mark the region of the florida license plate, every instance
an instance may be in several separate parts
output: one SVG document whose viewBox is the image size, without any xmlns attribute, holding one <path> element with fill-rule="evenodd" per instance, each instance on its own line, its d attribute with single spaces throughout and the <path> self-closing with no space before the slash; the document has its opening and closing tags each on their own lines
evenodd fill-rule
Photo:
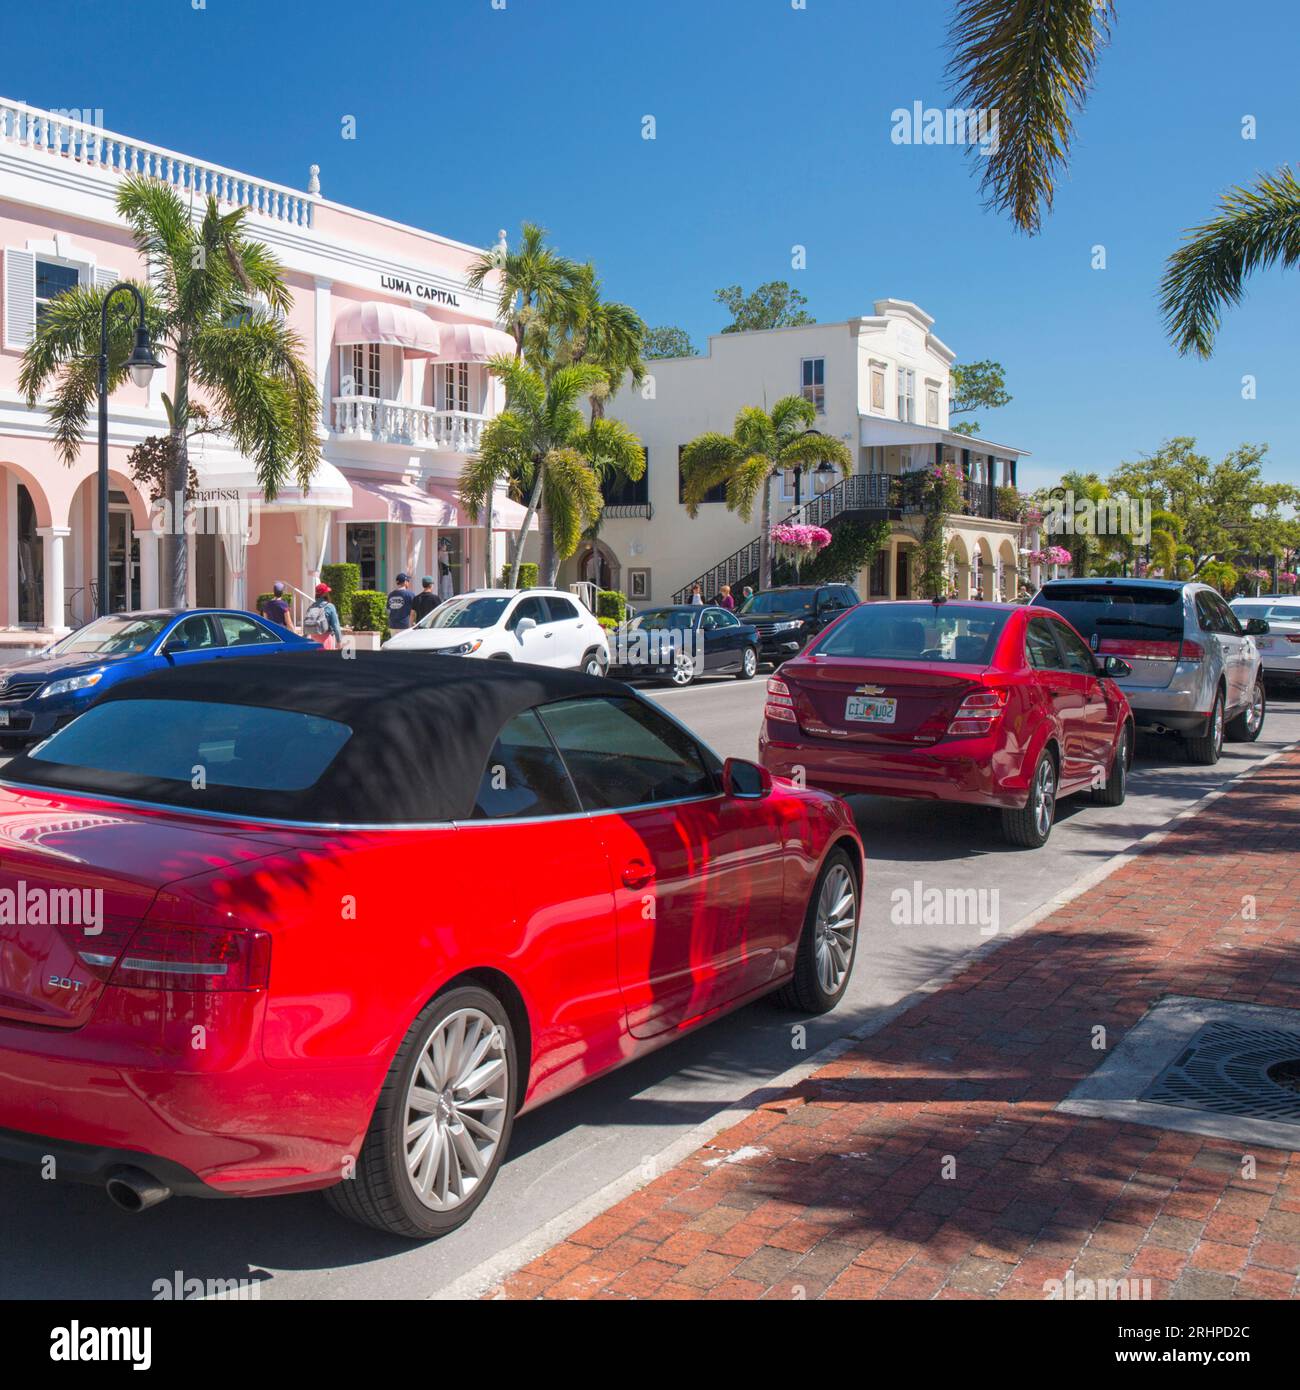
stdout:
<svg viewBox="0 0 1300 1390">
<path fill-rule="evenodd" d="M 870 698 L 851 695 L 846 701 L 845 720 L 865 722 L 891 723 L 895 721 L 897 700 L 893 698 Z"/>
</svg>

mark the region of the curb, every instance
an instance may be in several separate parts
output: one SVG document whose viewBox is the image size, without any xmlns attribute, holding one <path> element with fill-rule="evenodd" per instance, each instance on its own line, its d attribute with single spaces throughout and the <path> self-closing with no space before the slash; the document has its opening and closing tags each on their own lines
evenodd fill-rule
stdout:
<svg viewBox="0 0 1300 1390">
<path fill-rule="evenodd" d="M 1167 838 L 1182 821 L 1187 821 L 1271 764 L 1300 749 L 1299 740 L 1275 751 L 1173 816 L 1166 823 L 1092 869 L 1031 912 L 883 1010 L 867 1024 L 839 1038 L 704 1121 L 650 1157 L 503 1250 L 424 1298 L 435 1300 L 477 1300 L 495 1292 L 496 1286 L 509 1275 L 670 1169 L 767 1102 L 777 1099 L 822 1068 L 896 1020 L 899 1016 L 964 973 L 973 964 L 1018 937 Z"/>
</svg>

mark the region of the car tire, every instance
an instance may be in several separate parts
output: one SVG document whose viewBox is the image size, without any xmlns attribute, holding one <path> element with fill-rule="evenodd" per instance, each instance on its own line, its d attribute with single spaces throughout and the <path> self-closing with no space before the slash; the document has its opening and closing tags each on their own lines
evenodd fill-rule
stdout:
<svg viewBox="0 0 1300 1390">
<path fill-rule="evenodd" d="M 1059 777 L 1055 760 L 1050 751 L 1045 749 L 1035 766 L 1024 808 L 1004 809 L 1001 814 L 1002 832 L 1007 841 L 1016 846 L 1026 848 L 1041 848 L 1048 840 L 1054 820 Z"/>
<path fill-rule="evenodd" d="M 809 1014 L 823 1014 L 834 1008 L 842 998 L 851 976 L 858 942 L 860 888 L 852 859 L 844 849 L 838 847 L 829 854 L 810 894 L 796 953 L 793 977 L 771 997 L 778 1006 Z M 845 891 L 852 895 L 847 907 L 842 906 Z"/>
<path fill-rule="evenodd" d="M 1118 806 L 1123 804 L 1126 796 L 1128 773 L 1132 762 L 1134 739 L 1132 725 L 1124 723 L 1109 774 L 1103 787 L 1093 789 L 1092 796 L 1094 803 L 1107 806 Z"/>
<path fill-rule="evenodd" d="M 598 648 L 593 648 L 585 654 L 578 668 L 582 672 L 588 675 L 602 677 L 608 672 L 608 660 L 604 658 Z"/>
<path fill-rule="evenodd" d="M 737 679 L 744 680 L 753 679 L 757 673 L 758 667 L 758 659 L 757 650 L 751 646 L 747 646 L 742 655 L 741 667 L 737 674 Z"/>
<path fill-rule="evenodd" d="M 1262 732 L 1267 712 L 1267 703 L 1264 679 L 1261 673 L 1256 678 L 1250 703 L 1232 720 L 1226 725 L 1225 738 L 1235 742 L 1255 742 Z"/>
<path fill-rule="evenodd" d="M 508 1014 L 498 998 L 478 986 L 454 988 L 436 997 L 421 1011 L 400 1046 L 379 1095 L 356 1165 L 355 1174 L 324 1193 L 331 1207 L 349 1219 L 396 1236 L 426 1241 L 446 1234 L 468 1221 L 491 1187 L 509 1144 L 516 1104 L 517 1050 Z M 408 1171 L 411 1115 L 429 1117 L 424 1133 L 434 1132 L 412 1172 Z M 460 1043 L 442 1077 L 434 1075 L 433 1040 L 455 1040 L 459 1028 Z M 495 1052 L 505 1070 L 482 1079 Z M 447 1081 L 440 1094 L 428 1085 L 417 1087 L 416 1080 L 435 1081 Z M 422 1180 L 429 1193 L 424 1198 L 416 1188 Z M 468 1077 L 478 1088 L 456 1083 Z M 490 1142 L 474 1130 L 493 1133 Z M 465 1094 L 457 1109 L 455 1096 L 464 1090 Z M 436 1093 L 436 1106 L 426 1108 Z"/>
<path fill-rule="evenodd" d="M 679 653 L 674 659 L 672 672 L 668 678 L 673 687 L 684 688 L 692 684 L 696 675 L 694 659 L 683 653 Z"/>
<path fill-rule="evenodd" d="M 1217 763 L 1221 754 L 1224 737 L 1224 704 L 1221 692 L 1216 695 L 1209 721 L 1208 731 L 1204 736 L 1184 739 L 1188 761 L 1194 765 L 1211 766 Z"/>
</svg>

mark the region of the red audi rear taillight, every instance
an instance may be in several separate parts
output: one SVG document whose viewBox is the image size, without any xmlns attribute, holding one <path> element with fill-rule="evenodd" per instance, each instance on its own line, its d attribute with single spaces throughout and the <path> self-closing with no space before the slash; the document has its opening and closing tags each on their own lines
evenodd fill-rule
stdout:
<svg viewBox="0 0 1300 1390">
<path fill-rule="evenodd" d="M 208 992 L 265 989 L 269 983 L 271 940 L 269 933 L 256 930 L 221 928 L 196 928 L 163 924 L 144 924 L 133 937 L 113 969 L 110 984 L 132 988 Z"/>
<path fill-rule="evenodd" d="M 955 713 L 947 731 L 949 737 L 979 736 L 988 734 L 1005 709 L 1008 698 L 1008 689 L 980 689 L 967 695 Z"/>
<path fill-rule="evenodd" d="M 780 679 L 773 677 L 767 681 L 767 701 L 765 707 L 765 717 L 781 721 L 793 723 L 797 722 L 792 699 L 788 686 Z"/>
</svg>

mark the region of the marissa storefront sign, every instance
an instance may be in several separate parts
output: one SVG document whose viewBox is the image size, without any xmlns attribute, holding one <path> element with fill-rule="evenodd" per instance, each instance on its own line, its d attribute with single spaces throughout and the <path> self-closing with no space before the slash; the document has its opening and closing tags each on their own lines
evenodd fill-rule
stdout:
<svg viewBox="0 0 1300 1390">
<path fill-rule="evenodd" d="M 380 276 L 380 285 L 382 289 L 392 292 L 422 299 L 426 301 L 459 308 L 459 299 L 455 294 L 426 283 L 408 280 L 400 277 L 385 274 Z"/>
</svg>

